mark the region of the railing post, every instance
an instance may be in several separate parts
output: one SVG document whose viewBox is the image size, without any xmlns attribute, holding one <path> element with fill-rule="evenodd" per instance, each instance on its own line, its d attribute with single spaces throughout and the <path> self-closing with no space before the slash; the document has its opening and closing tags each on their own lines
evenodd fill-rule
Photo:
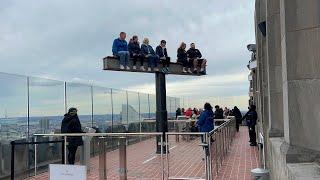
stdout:
<svg viewBox="0 0 320 180">
<path fill-rule="evenodd" d="M 127 159 L 126 148 L 127 144 L 126 137 L 120 137 L 119 140 L 119 162 L 120 160 L 119 165 L 119 174 L 120 180 L 127 180 Z"/>
<path fill-rule="evenodd" d="M 67 164 L 67 147 L 66 149 L 67 143 L 67 136 L 64 136 L 64 158 L 65 156 L 64 160 L 64 164 Z"/>
<path fill-rule="evenodd" d="M 61 164 L 64 164 L 66 156 L 65 158 L 65 152 L 64 154 L 65 148 L 65 143 L 63 139 L 61 146 L 61 153 L 62 157 Z"/>
<path fill-rule="evenodd" d="M 15 168 L 14 169 L 15 165 L 15 157 L 14 159 L 15 155 L 14 157 L 15 149 L 15 141 L 11 141 L 11 180 L 14 180 L 14 176 Z"/>
<path fill-rule="evenodd" d="M 162 170 L 161 171 L 162 175 L 161 173 L 162 177 L 162 180 L 164 180 L 164 169 L 163 154 L 163 148 L 161 148 L 161 168 Z M 164 147 L 163 136 L 161 136 L 161 146 Z M 168 154 L 167 152 L 166 154 Z"/>
<path fill-rule="evenodd" d="M 106 137 L 100 137 L 99 140 L 99 180 L 106 180 L 107 178 L 106 161 L 106 154 L 105 141 Z"/>
<path fill-rule="evenodd" d="M 34 163 L 35 161 L 34 166 L 34 176 L 38 175 L 37 174 L 37 143 L 36 145 L 37 140 L 37 136 L 34 136 L 34 143 L 35 141 L 34 150 L 34 159 L 35 157 Z"/>
</svg>

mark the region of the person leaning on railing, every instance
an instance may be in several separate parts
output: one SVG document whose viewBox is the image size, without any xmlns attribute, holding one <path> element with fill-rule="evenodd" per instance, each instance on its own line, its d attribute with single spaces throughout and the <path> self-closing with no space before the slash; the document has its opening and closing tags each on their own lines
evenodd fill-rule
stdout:
<svg viewBox="0 0 320 180">
<path fill-rule="evenodd" d="M 130 56 L 129 54 L 127 41 L 125 40 L 126 38 L 126 34 L 125 32 L 121 32 L 119 36 L 119 38 L 115 39 L 113 43 L 112 48 L 113 55 L 119 57 L 120 63 L 120 69 L 125 69 L 130 70 L 130 66 L 129 68 L 128 64 Z"/>
<path fill-rule="evenodd" d="M 64 119 L 62 120 L 61 127 L 61 133 L 83 133 L 81 126 L 81 124 L 77 114 L 77 109 L 75 108 L 70 108 L 68 111 L 68 113 L 64 115 Z M 68 151 L 68 163 L 70 164 L 74 164 L 75 160 L 75 157 L 78 146 L 79 146 L 83 145 L 83 141 L 81 136 L 76 136 L 78 137 L 67 137 L 68 147 L 67 145 Z"/>
<path fill-rule="evenodd" d="M 200 132 L 209 132 L 213 130 L 214 128 L 214 115 L 211 104 L 209 103 L 205 103 L 204 107 L 204 111 L 200 114 L 199 120 L 197 121 L 197 125 L 199 128 Z"/>
</svg>

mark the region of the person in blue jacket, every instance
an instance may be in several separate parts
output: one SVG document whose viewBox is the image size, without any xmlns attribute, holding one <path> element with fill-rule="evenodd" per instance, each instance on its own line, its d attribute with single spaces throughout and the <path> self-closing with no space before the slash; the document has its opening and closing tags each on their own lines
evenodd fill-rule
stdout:
<svg viewBox="0 0 320 180">
<path fill-rule="evenodd" d="M 200 132 L 209 132 L 213 130 L 214 128 L 214 115 L 211 104 L 209 103 L 205 103 L 204 108 L 204 110 L 201 114 L 198 121 L 197 120 L 197 124 L 199 128 Z"/>
<path fill-rule="evenodd" d="M 256 110 L 256 106 L 254 105 L 252 105 L 249 107 L 249 111 L 242 117 L 242 121 L 244 119 L 246 119 L 247 126 L 248 126 L 250 142 L 250 146 L 257 146 L 256 138 L 256 134 L 255 127 L 257 123 L 257 120 L 258 116 Z"/>
<path fill-rule="evenodd" d="M 150 44 L 149 46 L 149 40 L 148 38 L 144 38 L 143 43 L 141 46 L 141 52 L 144 56 L 144 57 L 148 59 L 148 71 L 151 71 L 151 68 L 154 68 L 154 71 L 159 71 L 159 69 L 157 67 L 159 60 L 159 56 L 157 55 L 156 54 L 154 50 Z"/>
<path fill-rule="evenodd" d="M 120 37 L 114 40 L 112 48 L 113 55 L 118 56 L 120 60 L 120 69 L 125 69 L 130 70 L 130 66 L 129 68 L 128 64 L 130 56 L 128 49 L 128 45 L 126 40 L 126 34 L 125 32 L 121 32 L 119 36 L 121 36 Z"/>
</svg>

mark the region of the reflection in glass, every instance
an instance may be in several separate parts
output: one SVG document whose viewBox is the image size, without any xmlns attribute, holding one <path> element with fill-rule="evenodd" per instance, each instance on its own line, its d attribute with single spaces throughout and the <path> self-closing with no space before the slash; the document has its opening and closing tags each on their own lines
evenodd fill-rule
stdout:
<svg viewBox="0 0 320 180">
<path fill-rule="evenodd" d="M 128 127 L 128 131 L 131 132 L 140 132 L 140 122 L 142 119 L 140 115 L 139 95 L 139 94 L 134 92 L 130 92 L 128 91 L 127 93 L 128 97 L 128 101 L 127 116 L 129 125 Z"/>
<path fill-rule="evenodd" d="M 112 89 L 113 111 L 113 124 L 114 126 L 122 124 L 128 124 L 127 113 L 127 96 L 126 91 L 120 90 Z"/>
<path fill-rule="evenodd" d="M 111 89 L 100 87 L 93 87 L 93 127 L 99 128 L 98 129 L 102 132 L 106 132 L 112 125 L 112 114 L 111 93 Z"/>
<path fill-rule="evenodd" d="M 67 109 L 74 107 L 78 109 L 78 114 L 82 127 L 92 127 L 92 97 L 91 90 L 92 92 L 91 86 L 77 83 L 67 83 L 66 86 L 66 99 Z"/>
<path fill-rule="evenodd" d="M 150 112 L 150 118 L 155 119 L 156 117 L 156 96 L 152 94 L 149 94 L 149 98 Z"/>
<path fill-rule="evenodd" d="M 1 167 L 0 176 L 9 175 L 10 173 L 10 165 L 11 159 L 10 155 L 11 151 L 10 141 L 16 140 L 23 139 L 27 138 L 28 134 L 27 103 L 28 103 L 27 92 L 27 78 L 23 76 L 13 75 L 4 73 L 0 73 L 0 82 L 1 86 L 0 91 L 0 139 L 0 157 L 1 161 L 0 166 Z M 27 161 L 26 157 L 21 153 L 17 155 L 17 158 Z M 26 162 L 21 162 L 21 168 L 26 165 Z"/>
<path fill-rule="evenodd" d="M 29 126 L 30 136 L 36 133 L 45 133 L 56 132 L 60 131 L 61 123 L 64 113 L 64 82 L 39 78 L 31 77 L 29 79 L 29 113 L 30 111 Z"/>
</svg>

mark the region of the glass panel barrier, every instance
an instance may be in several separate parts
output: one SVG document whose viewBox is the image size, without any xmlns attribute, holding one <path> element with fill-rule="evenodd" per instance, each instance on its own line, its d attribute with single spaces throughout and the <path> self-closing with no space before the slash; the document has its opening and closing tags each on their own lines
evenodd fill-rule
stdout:
<svg viewBox="0 0 320 180">
<path fill-rule="evenodd" d="M 125 132 L 127 129 L 128 122 L 127 113 L 127 96 L 126 91 L 118 90 L 116 89 L 112 89 L 113 115 L 113 132 Z"/>
<path fill-rule="evenodd" d="M 150 96 L 147 94 L 140 93 L 139 95 L 140 97 L 140 111 L 142 119 L 141 126 L 141 132 L 154 132 L 156 131 L 155 126 L 155 121 L 151 121 L 149 120 L 151 116 L 150 115 L 150 111 L 149 100 Z"/>
<path fill-rule="evenodd" d="M 92 127 L 92 103 L 91 86 L 78 83 L 66 83 L 66 99 L 67 109 L 74 107 L 78 109 L 78 114 L 82 127 Z"/>
<path fill-rule="evenodd" d="M 140 110 L 139 97 L 138 93 L 128 91 L 127 93 L 128 97 L 128 112 L 127 110 L 128 114 L 128 122 L 129 124 L 128 128 L 128 132 L 140 132 L 140 124 L 142 117 L 141 119 Z"/>
<path fill-rule="evenodd" d="M 112 112 L 111 93 L 111 89 L 100 87 L 93 86 L 93 127 L 97 128 L 98 132 L 111 132 L 112 120 Z"/>
<path fill-rule="evenodd" d="M 29 80 L 29 113 L 30 111 L 29 129 L 30 137 L 33 137 L 33 134 L 38 133 L 56 133 L 60 132 L 61 123 L 65 109 L 64 106 L 64 82 L 59 81 L 40 78 L 30 77 Z M 61 163 L 62 152 L 61 151 L 61 143 L 47 143 L 43 144 L 37 145 L 37 168 L 39 172 L 47 169 L 49 164 L 56 163 Z M 35 145 L 29 145 L 29 154 L 30 160 L 29 165 L 29 169 L 33 169 L 35 161 L 34 157 Z M 42 137 L 36 140 L 39 141 L 54 141 L 59 139 L 51 137 Z"/>
<path fill-rule="evenodd" d="M 27 106 L 28 102 L 27 79 L 25 76 L 21 76 L 3 73 L 0 73 L 0 82 L 1 86 L 0 91 L 0 152 L 0 179 L 10 177 L 11 148 L 10 143 L 11 141 L 18 140 L 25 141 L 28 135 L 28 129 Z M 17 164 L 16 169 L 16 173 L 24 172 L 28 166 L 28 158 L 26 154 L 20 153 L 16 153 L 16 157 L 15 164 Z M 21 152 L 28 152 L 27 148 L 21 150 Z"/>
</svg>

